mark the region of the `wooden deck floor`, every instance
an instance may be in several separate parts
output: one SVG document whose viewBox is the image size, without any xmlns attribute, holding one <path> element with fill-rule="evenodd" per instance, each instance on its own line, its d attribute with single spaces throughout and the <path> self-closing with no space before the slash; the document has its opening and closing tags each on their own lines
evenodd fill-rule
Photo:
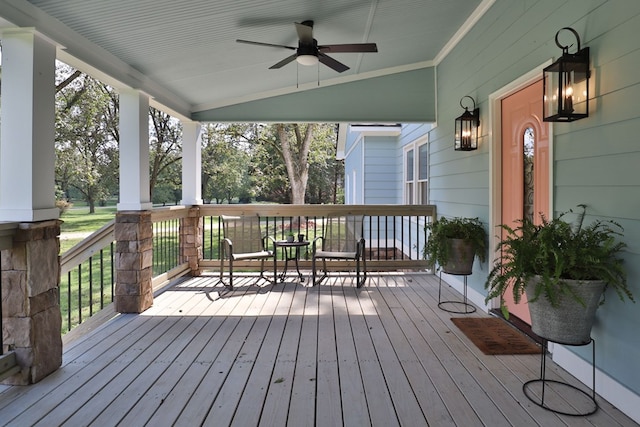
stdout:
<svg viewBox="0 0 640 427">
<path fill-rule="evenodd" d="M 451 314 L 437 308 L 438 278 L 424 274 L 373 275 L 363 289 L 354 289 L 350 277 L 332 278 L 327 285 L 309 288 L 290 282 L 262 289 L 251 285 L 255 278 L 238 278 L 236 290 L 214 300 L 220 288 L 213 277 L 194 278 L 175 285 L 156 297 L 153 307 L 141 315 L 120 315 L 65 348 L 63 367 L 36 385 L 25 387 L 3 387 L 0 394 L 0 425 L 139 426 L 286 426 L 388 426 L 571 425 L 604 426 L 637 425 L 600 398 L 600 410 L 590 417 L 562 417 L 533 405 L 522 393 L 522 382 L 538 376 L 539 356 L 485 356 L 450 321 Z M 549 361 L 549 376 L 576 382 L 564 372 Z M 549 393 L 547 399 L 567 399 L 567 405 L 571 397 Z M 447 298 L 458 297 L 446 288 Z"/>
</svg>

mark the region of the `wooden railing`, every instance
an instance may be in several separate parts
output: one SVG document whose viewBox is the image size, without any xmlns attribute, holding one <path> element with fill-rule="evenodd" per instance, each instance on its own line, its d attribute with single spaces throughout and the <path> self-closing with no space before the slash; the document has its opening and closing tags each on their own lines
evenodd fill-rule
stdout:
<svg viewBox="0 0 640 427">
<path fill-rule="evenodd" d="M 61 256 L 60 305 L 62 316 L 62 331 L 68 331 L 90 317 L 113 301 L 115 281 L 115 249 L 114 222 L 113 220 L 71 248 Z"/>
<path fill-rule="evenodd" d="M 259 215 L 264 221 L 266 232 L 278 239 L 284 239 L 287 233 L 304 234 L 309 241 L 321 233 L 321 226 L 323 219 L 330 216 L 364 215 L 365 254 L 368 271 L 411 270 L 424 270 L 430 268 L 429 262 L 423 258 L 422 251 L 428 236 L 424 226 L 436 219 L 436 207 L 431 205 L 271 205 L 251 204 L 247 205 L 204 205 L 197 208 L 202 221 L 203 259 L 199 260 L 200 269 L 215 270 L 219 269 L 221 252 L 222 226 L 219 220 L 219 215 Z M 63 330 L 68 331 L 113 301 L 115 282 L 115 249 L 114 220 L 113 220 L 61 256 L 60 302 L 63 319 Z M 154 290 L 175 278 L 189 273 L 189 267 L 180 254 L 182 220 L 189 214 L 190 207 L 179 206 L 154 209 L 151 215 L 153 226 L 153 284 Z M 237 268 L 247 270 L 258 270 L 259 262 L 246 261 L 235 264 Z M 300 268 L 311 268 L 310 260 L 304 253 L 300 262 Z"/>
<path fill-rule="evenodd" d="M 219 221 L 219 215 L 257 215 L 265 219 L 265 232 L 278 239 L 282 239 L 291 231 L 295 234 L 305 234 L 309 241 L 321 233 L 322 219 L 331 216 L 364 215 L 364 238 L 366 243 L 365 252 L 368 270 L 375 271 L 410 269 L 430 269 L 430 263 L 422 257 L 422 251 L 427 238 L 426 224 L 436 219 L 436 208 L 432 205 L 268 205 L 252 204 L 250 205 L 207 205 L 200 207 L 200 214 L 204 219 L 203 251 L 204 255 L 199 266 L 210 269 L 218 269 L 221 251 L 222 226 Z M 259 262 L 246 261 L 239 263 L 235 263 L 236 267 L 246 269 L 257 269 Z M 307 259 L 301 259 L 300 268 L 311 268 L 311 262 Z"/>
<path fill-rule="evenodd" d="M 173 279 L 183 276 L 189 273 L 189 268 L 186 262 L 180 258 L 180 231 L 182 227 L 182 220 L 187 217 L 190 207 L 186 206 L 174 206 L 153 209 L 151 217 L 153 224 L 153 278 L 152 285 L 154 290 L 159 288 L 168 283 Z"/>
<path fill-rule="evenodd" d="M 112 220 L 70 249 L 61 256 L 60 305 L 62 316 L 63 332 L 67 332 L 94 315 L 107 305 L 113 302 L 116 276 L 115 247 L 115 220 Z M 180 219 L 186 215 L 187 209 L 184 207 L 155 209 L 152 214 L 153 228 L 153 288 L 157 288 L 171 279 L 187 273 L 186 264 L 178 264 Z"/>
</svg>

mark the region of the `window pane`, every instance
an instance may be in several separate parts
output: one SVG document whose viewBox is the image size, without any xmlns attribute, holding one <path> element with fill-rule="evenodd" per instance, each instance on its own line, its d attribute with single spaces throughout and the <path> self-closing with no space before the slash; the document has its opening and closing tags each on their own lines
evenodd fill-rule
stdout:
<svg viewBox="0 0 640 427">
<path fill-rule="evenodd" d="M 418 148 L 419 154 L 418 164 L 419 170 L 419 175 L 418 180 L 425 180 L 428 178 L 427 173 L 427 160 L 428 162 L 427 155 L 428 151 L 427 148 L 427 144 L 423 144 Z"/>
<path fill-rule="evenodd" d="M 428 181 L 422 181 L 420 182 L 419 183 L 419 197 L 421 199 L 417 202 L 420 204 L 428 204 L 428 196 L 427 192 L 428 188 Z"/>
<path fill-rule="evenodd" d="M 533 220 L 534 214 L 534 163 L 535 141 L 534 129 L 530 127 L 525 129 L 523 137 L 524 163 L 524 186 L 523 190 L 524 196 L 524 217 L 530 220 Z"/>
<path fill-rule="evenodd" d="M 413 181 L 414 177 L 414 151 L 413 149 L 408 151 L 407 150 L 406 163 L 406 181 Z"/>
<path fill-rule="evenodd" d="M 413 183 L 408 183 L 406 186 L 405 204 L 412 204 L 414 203 L 413 196 Z"/>
</svg>

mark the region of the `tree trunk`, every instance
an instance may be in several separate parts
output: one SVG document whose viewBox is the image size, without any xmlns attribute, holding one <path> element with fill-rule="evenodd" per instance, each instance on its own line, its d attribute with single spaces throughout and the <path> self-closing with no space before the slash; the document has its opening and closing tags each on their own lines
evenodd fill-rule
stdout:
<svg viewBox="0 0 640 427">
<path fill-rule="evenodd" d="M 295 141 L 291 141 L 287 128 L 284 124 L 277 124 L 276 126 L 281 145 L 283 158 L 286 166 L 291 188 L 291 204 L 304 204 L 307 184 L 308 180 L 308 156 L 315 126 L 314 124 L 308 124 L 303 137 L 301 130 L 298 124 L 292 124 L 295 137 Z"/>
</svg>

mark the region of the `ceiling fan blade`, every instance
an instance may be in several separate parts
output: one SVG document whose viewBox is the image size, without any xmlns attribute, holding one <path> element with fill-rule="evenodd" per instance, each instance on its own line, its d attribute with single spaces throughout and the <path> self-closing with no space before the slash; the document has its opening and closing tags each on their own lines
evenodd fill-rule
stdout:
<svg viewBox="0 0 640 427">
<path fill-rule="evenodd" d="M 332 53 L 359 53 L 378 52 L 376 43 L 360 43 L 358 44 L 347 44 L 325 45 L 317 46 L 320 51 Z"/>
<path fill-rule="evenodd" d="M 342 63 L 328 56 L 321 52 L 318 52 L 318 61 L 327 66 L 340 73 L 341 73 L 349 69 L 349 67 Z"/>
<path fill-rule="evenodd" d="M 297 53 L 286 58 L 270 67 L 268 68 L 271 69 L 278 69 L 291 62 L 295 60 L 297 56 Z"/>
<path fill-rule="evenodd" d="M 296 50 L 296 47 L 294 47 L 283 45 L 274 44 L 261 42 L 252 41 L 237 39 L 236 42 L 254 45 L 272 47 L 279 48 L 283 48 L 292 50 Z"/>
<path fill-rule="evenodd" d="M 313 21 L 308 20 L 301 23 L 295 23 L 295 25 L 299 40 L 304 44 L 313 43 Z"/>
</svg>

